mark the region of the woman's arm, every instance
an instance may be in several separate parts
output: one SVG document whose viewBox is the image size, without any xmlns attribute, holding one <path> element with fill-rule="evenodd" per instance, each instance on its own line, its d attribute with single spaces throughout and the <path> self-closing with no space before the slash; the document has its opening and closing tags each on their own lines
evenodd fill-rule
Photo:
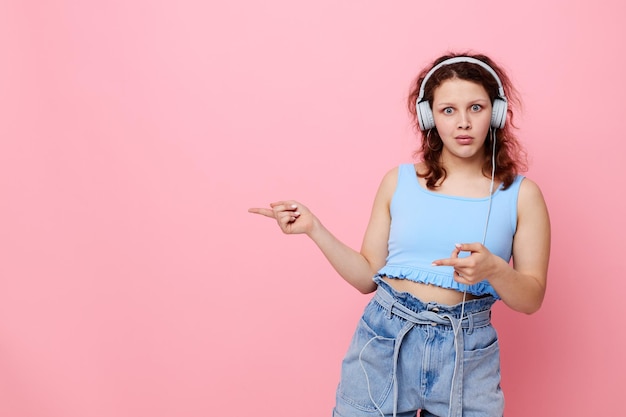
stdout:
<svg viewBox="0 0 626 417">
<path fill-rule="evenodd" d="M 375 198 L 369 223 L 367 227 L 360 252 L 355 251 L 336 238 L 307 207 L 295 201 L 281 201 L 271 204 L 271 209 L 261 208 L 250 208 L 249 212 L 259 214 L 276 219 L 279 226 L 284 233 L 289 234 L 305 233 L 313 240 L 336 271 L 349 283 L 361 292 L 366 293 L 374 291 L 376 286 L 372 279 L 375 274 L 385 263 L 387 255 L 387 246 L 391 221 L 389 207 L 397 182 L 397 167 L 386 174 L 382 181 Z"/>
<path fill-rule="evenodd" d="M 542 194 L 538 186 L 528 179 L 524 179 L 519 191 L 518 206 L 518 224 L 513 243 L 513 268 L 499 258 L 506 265 L 501 265 L 500 270 L 488 280 L 505 303 L 514 310 L 530 314 L 536 312 L 541 307 L 546 289 L 551 237 L 549 214 Z"/>
<path fill-rule="evenodd" d="M 541 306 L 546 290 L 548 264 L 550 251 L 550 223 L 547 208 L 539 186 L 525 178 L 520 187 L 518 202 L 518 223 L 513 242 L 513 268 L 503 259 L 493 254 L 480 243 L 458 244 L 449 259 L 437 260 L 432 264 L 453 266 L 455 270 L 454 278 L 458 282 L 471 285 L 477 283 L 485 277 L 506 305 L 514 310 L 530 314 L 536 312 Z M 471 252 L 470 256 L 463 258 L 457 258 L 461 251 Z"/>
</svg>

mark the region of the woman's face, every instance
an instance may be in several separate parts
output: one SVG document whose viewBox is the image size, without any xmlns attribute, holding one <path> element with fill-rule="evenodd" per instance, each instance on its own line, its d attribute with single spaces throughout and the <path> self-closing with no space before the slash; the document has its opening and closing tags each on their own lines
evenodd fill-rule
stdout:
<svg viewBox="0 0 626 417">
<path fill-rule="evenodd" d="M 453 78 L 442 82 L 434 91 L 432 109 L 437 130 L 444 144 L 442 154 L 444 158 L 475 159 L 484 160 L 483 145 L 489 131 L 492 109 L 491 101 L 484 87 L 474 82 Z"/>
</svg>

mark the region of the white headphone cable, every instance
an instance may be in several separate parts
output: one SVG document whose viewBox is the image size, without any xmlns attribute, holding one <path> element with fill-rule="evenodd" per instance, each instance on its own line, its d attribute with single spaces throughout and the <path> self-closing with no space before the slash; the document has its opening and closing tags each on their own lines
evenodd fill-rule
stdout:
<svg viewBox="0 0 626 417">
<path fill-rule="evenodd" d="M 484 230 L 482 241 L 482 245 L 485 245 L 486 240 L 489 221 L 490 214 L 492 205 L 492 197 L 494 190 L 495 169 L 496 165 L 495 159 L 496 151 L 496 131 L 490 127 L 490 131 L 492 139 L 492 151 L 491 164 L 492 168 L 491 173 L 488 208 L 487 213 Z M 467 284 L 465 284 L 464 287 L 463 297 L 461 309 L 460 320 L 461 324 L 464 317 L 464 307 L 466 300 L 467 288 Z M 457 332 L 463 326 L 459 325 Z"/>
</svg>

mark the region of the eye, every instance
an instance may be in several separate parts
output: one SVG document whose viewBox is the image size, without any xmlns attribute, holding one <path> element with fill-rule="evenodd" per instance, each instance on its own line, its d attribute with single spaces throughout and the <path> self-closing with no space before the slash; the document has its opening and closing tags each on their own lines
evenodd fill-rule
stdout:
<svg viewBox="0 0 626 417">
<path fill-rule="evenodd" d="M 442 111 L 444 114 L 449 115 L 453 114 L 453 109 L 451 107 L 447 107 L 442 110 Z"/>
<path fill-rule="evenodd" d="M 475 112 L 477 112 L 481 110 L 482 108 L 482 106 L 478 104 L 474 104 L 471 106 L 471 110 Z"/>
</svg>

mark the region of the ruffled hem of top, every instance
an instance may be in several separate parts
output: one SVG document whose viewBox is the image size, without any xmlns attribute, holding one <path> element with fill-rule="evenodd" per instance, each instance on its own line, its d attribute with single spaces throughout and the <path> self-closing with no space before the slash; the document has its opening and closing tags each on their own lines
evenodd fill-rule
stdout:
<svg viewBox="0 0 626 417">
<path fill-rule="evenodd" d="M 487 282 L 483 281 L 473 285 L 465 285 L 453 280 L 451 276 L 446 274 L 437 273 L 414 267 L 390 265 L 387 265 L 378 271 L 377 277 L 385 276 L 390 278 L 399 279 L 403 279 L 432 285 L 448 289 L 453 289 L 462 292 L 467 289 L 467 292 L 475 296 L 490 295 L 499 300 L 500 298 L 495 291 Z"/>
</svg>

